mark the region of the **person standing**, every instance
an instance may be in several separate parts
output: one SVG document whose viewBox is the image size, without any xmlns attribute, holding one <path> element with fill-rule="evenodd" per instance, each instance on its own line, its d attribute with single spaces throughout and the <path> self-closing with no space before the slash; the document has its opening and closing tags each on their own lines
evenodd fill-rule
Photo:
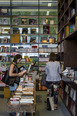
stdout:
<svg viewBox="0 0 77 116">
<path fill-rule="evenodd" d="M 20 54 L 18 54 L 14 56 L 14 60 L 13 61 L 10 65 L 9 70 L 9 77 L 14 80 L 13 84 L 11 81 L 9 87 L 11 94 L 12 96 L 14 92 L 19 84 L 20 78 L 22 76 L 24 76 L 22 75 L 26 73 L 26 70 L 21 72 L 19 72 L 19 70 L 17 66 L 17 64 L 21 61 L 22 57 Z M 15 112 L 11 112 L 10 114 L 9 112 L 9 116 L 16 116 L 16 113 Z"/>
<path fill-rule="evenodd" d="M 49 63 L 48 61 L 46 64 L 45 71 L 47 76 L 46 79 L 46 83 L 47 89 L 51 87 L 52 84 L 54 90 L 53 94 L 54 98 L 54 109 L 55 111 L 58 107 L 58 91 L 60 83 L 61 77 L 61 70 L 60 63 L 61 62 L 57 61 L 57 58 L 55 54 L 54 53 L 50 53 Z"/>
</svg>

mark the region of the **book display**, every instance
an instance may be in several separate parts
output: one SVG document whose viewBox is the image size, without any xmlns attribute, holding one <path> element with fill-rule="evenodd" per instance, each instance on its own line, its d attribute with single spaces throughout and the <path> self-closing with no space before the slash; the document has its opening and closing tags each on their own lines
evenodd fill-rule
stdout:
<svg viewBox="0 0 77 116">
<path fill-rule="evenodd" d="M 58 51 L 60 55 L 61 64 L 63 68 L 63 71 L 65 68 L 65 71 L 63 72 L 67 73 L 67 71 L 68 69 L 69 71 L 68 72 L 69 73 L 64 75 L 67 75 L 67 79 L 69 78 L 69 81 L 65 81 L 63 80 L 62 88 L 61 89 L 60 94 L 63 101 L 65 105 L 71 114 L 72 116 L 76 116 L 77 114 L 77 104 L 76 100 L 77 96 L 76 83 L 74 83 L 74 79 L 75 81 L 77 80 L 76 75 L 77 77 L 76 73 L 77 65 L 77 38 L 76 40 L 77 36 L 77 19 L 76 21 L 77 17 L 77 0 L 58 0 Z M 71 80 L 73 82 L 68 82 Z M 71 68 L 70 71 L 69 69 L 67 68 Z M 73 71 L 72 73 L 70 72 Z"/>
<path fill-rule="evenodd" d="M 0 26 L 1 24 L 0 31 L 0 56 L 7 57 L 9 56 L 9 60 L 3 59 L 6 64 L 8 66 L 13 59 L 13 56 L 19 53 L 20 54 L 21 54 L 23 58 L 20 64 L 19 65 L 20 67 L 23 63 L 26 67 L 27 70 L 28 68 L 28 67 L 31 62 L 35 63 L 33 70 L 38 72 L 39 73 L 39 77 L 43 74 L 41 73 L 45 73 L 45 65 L 47 61 L 48 63 L 50 51 L 51 52 L 53 52 L 57 53 L 57 27 L 58 21 L 57 14 L 57 8 L 52 10 L 51 9 L 51 8 L 47 6 L 47 2 L 46 5 L 46 7 L 50 10 L 49 13 L 47 11 L 43 11 L 42 8 L 44 8 L 45 10 L 44 2 L 36 0 L 35 4 L 30 4 L 31 8 L 28 5 L 26 1 L 21 1 L 23 0 L 17 1 L 13 0 L 13 1 L 10 0 L 5 2 L 8 4 L 3 4 L 1 0 L 0 0 L 0 4 L 3 6 L 0 6 Z M 57 7 L 57 2 L 56 5 Z M 39 8 L 38 6 L 39 3 Z M 5 42 L 5 46 L 4 44 Z M 54 4 L 53 5 L 54 7 Z M 3 63 L 3 60 L 2 61 Z M 8 62 L 9 61 L 9 64 Z"/>
<path fill-rule="evenodd" d="M 20 79 L 23 81 L 20 81 L 20 83 L 13 95 L 14 96 L 11 96 L 8 103 L 7 104 L 7 108 L 8 112 L 13 112 L 11 111 L 15 112 L 19 112 L 19 114 L 22 114 L 23 111 L 25 113 L 30 112 L 30 116 L 33 116 L 34 112 L 35 114 L 36 100 L 36 96 L 35 83 L 33 81 L 27 80 L 28 81 Z"/>
</svg>

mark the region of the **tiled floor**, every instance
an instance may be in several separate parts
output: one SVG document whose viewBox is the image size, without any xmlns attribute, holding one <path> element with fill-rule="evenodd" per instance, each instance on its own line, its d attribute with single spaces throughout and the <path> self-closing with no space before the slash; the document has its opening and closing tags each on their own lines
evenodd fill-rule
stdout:
<svg viewBox="0 0 77 116">
<path fill-rule="evenodd" d="M 35 116 L 71 116 L 65 107 L 60 98 L 59 99 L 59 106 L 58 110 L 52 111 L 50 111 L 46 110 L 46 103 L 44 102 L 46 99 L 46 91 L 37 91 L 36 94 L 36 103 L 37 101 L 36 105 L 37 103 L 36 107 L 36 111 Z M 1 98 L 0 99 L 0 116 L 9 116 L 9 113 L 7 111 L 7 99 Z M 24 116 L 24 114 L 22 115 Z"/>
</svg>

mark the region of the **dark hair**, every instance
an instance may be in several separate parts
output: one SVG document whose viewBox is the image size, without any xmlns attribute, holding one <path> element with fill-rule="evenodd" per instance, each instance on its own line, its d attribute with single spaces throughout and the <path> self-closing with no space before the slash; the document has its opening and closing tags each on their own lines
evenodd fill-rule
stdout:
<svg viewBox="0 0 77 116">
<path fill-rule="evenodd" d="M 19 54 L 18 54 L 14 56 L 14 58 L 13 62 L 17 63 L 17 60 L 21 58 L 22 60 L 22 56 Z"/>
<path fill-rule="evenodd" d="M 56 61 L 56 57 L 55 53 L 50 53 L 50 56 L 49 61 Z"/>
</svg>

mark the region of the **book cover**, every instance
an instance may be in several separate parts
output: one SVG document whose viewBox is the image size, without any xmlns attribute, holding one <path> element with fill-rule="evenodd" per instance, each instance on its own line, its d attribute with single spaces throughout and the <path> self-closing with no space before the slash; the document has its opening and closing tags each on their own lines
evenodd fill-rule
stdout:
<svg viewBox="0 0 77 116">
<path fill-rule="evenodd" d="M 18 34 L 11 34 L 11 43 L 20 43 L 20 35 Z"/>
<path fill-rule="evenodd" d="M 35 43 L 36 37 L 31 37 L 30 40 L 31 43 Z"/>
<path fill-rule="evenodd" d="M 9 20 L 7 19 L 3 19 L 3 23 L 4 25 L 9 24 Z"/>
<path fill-rule="evenodd" d="M 54 24 L 54 20 L 50 20 L 50 24 Z"/>
<path fill-rule="evenodd" d="M 30 25 L 37 24 L 37 20 L 35 19 L 29 19 L 29 23 Z"/>
<path fill-rule="evenodd" d="M 32 28 L 31 30 L 31 34 L 36 34 L 36 29 Z"/>
<path fill-rule="evenodd" d="M 19 25 L 19 19 L 13 19 L 13 25 Z"/>
<path fill-rule="evenodd" d="M 55 37 L 49 37 L 49 43 L 55 43 Z"/>
<path fill-rule="evenodd" d="M 23 18 L 21 19 L 22 25 L 26 25 L 27 23 L 27 18 Z"/>
<path fill-rule="evenodd" d="M 22 36 L 22 40 L 21 43 L 27 43 L 27 36 Z"/>
<path fill-rule="evenodd" d="M 43 34 L 49 34 L 50 29 L 49 25 L 43 25 Z"/>
<path fill-rule="evenodd" d="M 22 34 L 28 34 L 28 28 L 23 28 L 22 30 Z"/>
<path fill-rule="evenodd" d="M 13 34 L 19 34 L 20 32 L 19 28 L 13 28 Z"/>
<path fill-rule="evenodd" d="M 47 43 L 47 37 L 41 37 L 41 43 Z"/>
<path fill-rule="evenodd" d="M 48 23 L 48 19 L 43 19 L 42 22 L 42 24 L 47 24 Z"/>
</svg>

